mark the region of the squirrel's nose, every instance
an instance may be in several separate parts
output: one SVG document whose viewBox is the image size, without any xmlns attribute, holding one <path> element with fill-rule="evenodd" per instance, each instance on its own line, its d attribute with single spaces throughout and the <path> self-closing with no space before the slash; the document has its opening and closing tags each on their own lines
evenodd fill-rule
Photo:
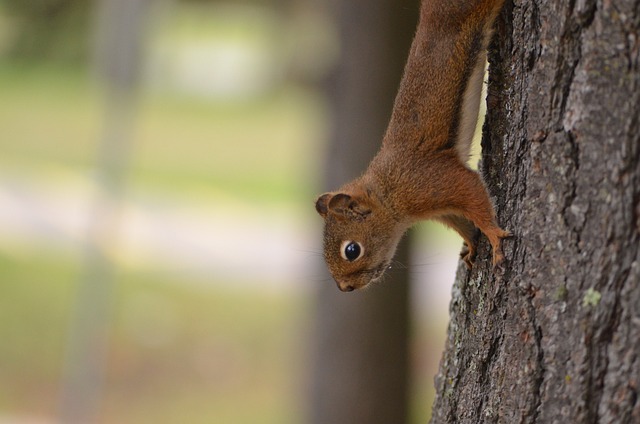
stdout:
<svg viewBox="0 0 640 424">
<path fill-rule="evenodd" d="M 347 284 L 342 284 L 338 283 L 338 288 L 343 292 L 350 292 L 354 290 L 355 289 L 354 286 Z"/>
</svg>

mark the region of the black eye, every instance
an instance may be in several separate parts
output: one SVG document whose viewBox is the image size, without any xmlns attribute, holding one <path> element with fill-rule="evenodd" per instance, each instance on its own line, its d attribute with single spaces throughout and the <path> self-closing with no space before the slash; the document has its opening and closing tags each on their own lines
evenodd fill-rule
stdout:
<svg viewBox="0 0 640 424">
<path fill-rule="evenodd" d="M 353 241 L 346 241 L 342 243 L 341 250 L 341 255 L 346 261 L 352 262 L 358 259 L 362 256 L 363 250 L 362 246 L 358 243 Z"/>
</svg>

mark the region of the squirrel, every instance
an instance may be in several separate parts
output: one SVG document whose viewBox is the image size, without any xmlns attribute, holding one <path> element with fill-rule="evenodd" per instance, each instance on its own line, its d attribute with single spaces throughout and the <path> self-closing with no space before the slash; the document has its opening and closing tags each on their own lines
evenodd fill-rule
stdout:
<svg viewBox="0 0 640 424">
<path fill-rule="evenodd" d="M 470 269 L 473 265 L 476 248 L 475 238 L 476 228 L 486 235 L 492 247 L 494 267 L 503 261 L 501 241 L 512 234 L 497 225 L 493 206 L 480 175 L 468 167 L 470 147 L 477 122 L 486 60 L 486 50 L 492 34 L 493 23 L 505 0 L 423 0 L 418 25 L 381 148 L 362 176 L 346 184 L 336 191 L 322 194 L 316 199 L 315 208 L 325 222 L 323 242 L 324 257 L 330 271 L 341 291 L 353 291 L 380 279 L 390 265 L 401 237 L 414 224 L 422 220 L 433 219 L 450 227 L 461 235 L 466 245 L 460 256 Z"/>
</svg>

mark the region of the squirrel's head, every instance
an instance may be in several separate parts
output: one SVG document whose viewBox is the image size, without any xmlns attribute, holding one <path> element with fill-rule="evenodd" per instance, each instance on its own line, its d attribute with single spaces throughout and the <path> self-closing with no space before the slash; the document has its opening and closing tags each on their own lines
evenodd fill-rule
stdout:
<svg viewBox="0 0 640 424">
<path fill-rule="evenodd" d="M 389 267 L 400 239 L 406 228 L 395 220 L 391 214 L 374 198 L 363 190 L 347 190 L 337 193 L 325 193 L 316 200 L 316 210 L 324 219 L 325 223 L 323 243 L 325 260 L 332 275 L 341 291 L 353 291 L 381 278 L 385 271 Z"/>
</svg>

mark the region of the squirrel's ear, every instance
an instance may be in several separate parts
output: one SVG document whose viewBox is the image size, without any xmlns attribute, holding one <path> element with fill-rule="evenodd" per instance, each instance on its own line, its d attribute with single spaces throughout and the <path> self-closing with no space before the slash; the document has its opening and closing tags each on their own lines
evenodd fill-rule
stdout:
<svg viewBox="0 0 640 424">
<path fill-rule="evenodd" d="M 367 207 L 367 205 L 361 201 L 349 195 L 342 193 L 340 193 L 333 196 L 329 201 L 328 208 L 331 211 L 341 215 L 349 215 L 353 217 L 354 214 L 360 218 L 364 218 L 371 213 L 371 209 Z"/>
<path fill-rule="evenodd" d="M 324 217 L 326 216 L 329 210 L 329 203 L 333 195 L 330 193 L 326 193 L 319 196 L 319 197 L 316 201 L 315 207 L 318 214 Z"/>
<path fill-rule="evenodd" d="M 351 196 L 343 193 L 339 193 L 334 195 L 333 195 L 329 201 L 328 205 L 328 209 L 335 213 L 344 214 L 349 207 L 352 200 Z"/>
</svg>

